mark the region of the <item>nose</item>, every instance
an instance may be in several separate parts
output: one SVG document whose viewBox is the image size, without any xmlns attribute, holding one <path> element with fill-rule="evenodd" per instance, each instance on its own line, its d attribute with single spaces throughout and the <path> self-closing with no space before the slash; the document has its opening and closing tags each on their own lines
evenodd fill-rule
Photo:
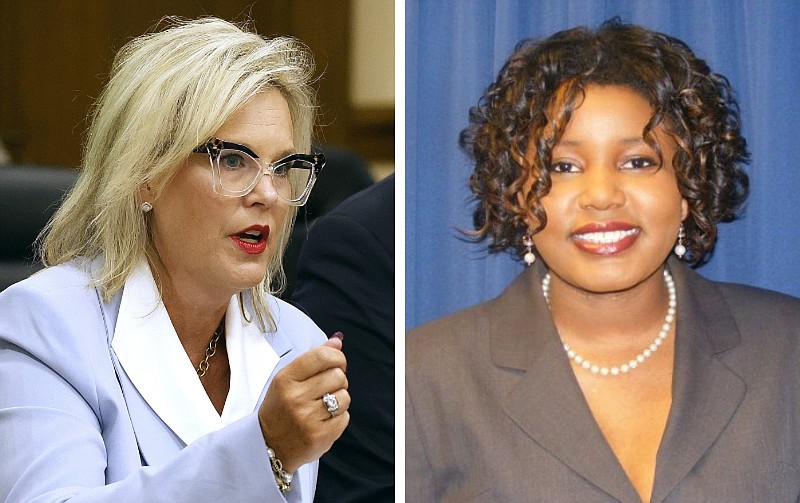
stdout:
<svg viewBox="0 0 800 503">
<path fill-rule="evenodd" d="M 604 210 L 622 207 L 625 203 L 626 197 L 621 177 L 621 173 L 614 167 L 597 167 L 587 169 L 582 177 L 582 185 L 579 199 L 579 203 L 582 209 Z"/>
<path fill-rule="evenodd" d="M 272 177 L 265 168 L 259 176 L 259 179 L 251 191 L 244 197 L 249 204 L 261 204 L 270 206 L 276 203 L 279 198 L 278 192 L 273 182 Z"/>
</svg>

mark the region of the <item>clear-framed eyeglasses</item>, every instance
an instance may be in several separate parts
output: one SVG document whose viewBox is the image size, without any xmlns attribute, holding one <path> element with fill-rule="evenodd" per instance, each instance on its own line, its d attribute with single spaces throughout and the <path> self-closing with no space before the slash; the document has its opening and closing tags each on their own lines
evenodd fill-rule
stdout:
<svg viewBox="0 0 800 503">
<path fill-rule="evenodd" d="M 264 175 L 268 175 L 279 198 L 292 206 L 301 206 L 306 203 L 319 173 L 326 163 L 323 153 L 293 154 L 271 163 L 260 163 L 257 154 L 243 145 L 214 138 L 194 149 L 193 153 L 208 154 L 211 168 L 213 189 L 217 194 L 228 197 L 244 197 L 252 191 Z"/>
</svg>

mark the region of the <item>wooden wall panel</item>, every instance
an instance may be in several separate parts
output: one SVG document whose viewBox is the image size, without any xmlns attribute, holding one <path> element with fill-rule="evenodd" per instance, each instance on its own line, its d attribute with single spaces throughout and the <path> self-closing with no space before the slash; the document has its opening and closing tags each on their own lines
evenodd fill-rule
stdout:
<svg viewBox="0 0 800 503">
<path fill-rule="evenodd" d="M 381 111 L 377 125 L 374 114 L 355 113 L 348 101 L 348 35 L 350 2 L 346 0 L 276 0 L 248 2 L 233 0 L 88 1 L 84 0 L 1 0 L 0 5 L 0 135 L 17 163 L 79 166 L 88 110 L 106 82 L 113 55 L 126 41 L 155 27 L 164 15 L 176 15 L 192 18 L 204 15 L 213 15 L 235 21 L 252 20 L 261 35 L 292 35 L 305 42 L 314 53 L 320 78 L 318 84 L 322 126 L 317 133 L 321 141 L 351 147 L 369 160 L 391 160 L 393 156 L 393 123 L 388 120 L 394 110 Z"/>
<path fill-rule="evenodd" d="M 78 2 L 50 3 L 41 1 L 3 0 L 0 14 L 0 28 L 7 38 L 2 47 L 3 57 L 9 60 L 9 64 L 3 63 L 4 70 L 0 78 L 0 99 L 3 103 L 0 133 L 16 162 L 46 164 L 77 165 L 86 112 L 103 83 L 96 77 L 105 71 L 103 61 L 108 43 L 104 36 L 106 30 L 96 13 L 81 8 Z"/>
</svg>

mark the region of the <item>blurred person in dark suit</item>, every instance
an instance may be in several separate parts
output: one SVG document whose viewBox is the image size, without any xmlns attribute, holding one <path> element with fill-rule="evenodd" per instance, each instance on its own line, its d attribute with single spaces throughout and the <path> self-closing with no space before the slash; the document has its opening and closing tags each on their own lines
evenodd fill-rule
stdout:
<svg viewBox="0 0 800 503">
<path fill-rule="evenodd" d="M 349 390 L 353 400 L 350 425 L 334 447 L 321 460 L 316 502 L 386 502 L 394 500 L 394 174 L 384 180 L 352 196 L 316 222 L 310 229 L 307 242 L 303 245 L 298 264 L 297 284 L 293 298 L 321 328 L 329 333 L 342 331 L 347 340 L 344 350 L 348 363 Z"/>
</svg>

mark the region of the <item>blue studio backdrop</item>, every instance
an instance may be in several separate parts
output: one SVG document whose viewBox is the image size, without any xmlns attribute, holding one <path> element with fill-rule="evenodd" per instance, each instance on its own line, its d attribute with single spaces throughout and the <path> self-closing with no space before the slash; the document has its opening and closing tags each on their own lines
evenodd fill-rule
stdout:
<svg viewBox="0 0 800 503">
<path fill-rule="evenodd" d="M 712 279 L 749 284 L 800 296 L 800 213 L 796 199 L 800 191 L 800 90 L 800 2 L 791 0 L 735 1 L 594 0 L 534 1 L 406 0 L 406 323 L 407 329 L 496 296 L 523 267 L 507 254 L 488 255 L 484 246 L 467 243 L 457 229 L 472 229 L 467 180 L 473 166 L 458 146 L 458 134 L 468 123 L 468 109 L 476 104 L 518 42 L 525 37 L 540 38 L 577 25 L 596 26 L 613 16 L 681 38 L 715 70 L 729 78 L 739 100 L 744 133 L 753 159 L 747 167 L 752 189 L 743 217 L 733 223 L 721 224 L 718 244 L 710 262 L 698 271 Z"/>
</svg>

